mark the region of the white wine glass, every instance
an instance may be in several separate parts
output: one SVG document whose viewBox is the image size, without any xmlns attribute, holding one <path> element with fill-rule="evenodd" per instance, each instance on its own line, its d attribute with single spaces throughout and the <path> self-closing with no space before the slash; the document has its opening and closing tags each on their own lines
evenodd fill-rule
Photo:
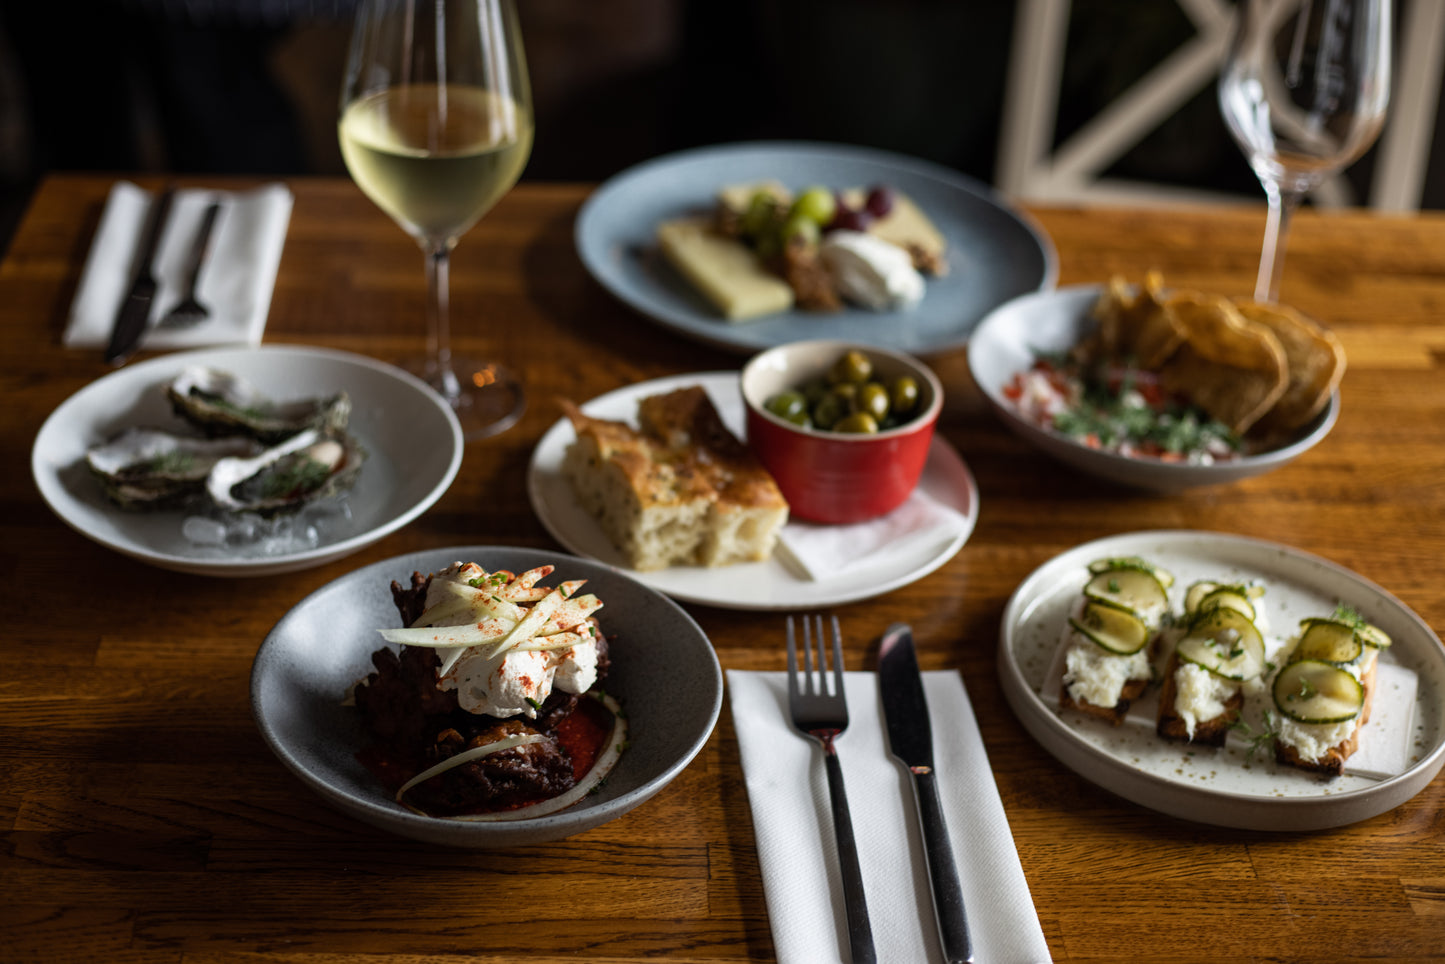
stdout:
<svg viewBox="0 0 1445 964">
<path fill-rule="evenodd" d="M 1254 300 L 1276 302 L 1291 217 L 1304 197 L 1324 180 L 1360 157 L 1377 138 L 1387 114 L 1391 72 L 1391 0 L 1238 0 L 1236 34 L 1220 77 L 1218 94 L 1223 117 L 1265 190 L 1269 208 Z"/>
<path fill-rule="evenodd" d="M 349 173 L 364 193 L 422 246 L 428 279 L 428 338 L 426 359 L 414 368 L 454 409 L 469 440 L 496 434 L 515 424 L 526 404 L 518 379 L 500 364 L 453 358 L 450 345 L 450 253 L 460 238 L 515 184 L 529 158 L 533 137 L 532 99 L 516 10 L 512 0 L 361 0 L 358 6 L 341 95 L 339 141 Z"/>
</svg>

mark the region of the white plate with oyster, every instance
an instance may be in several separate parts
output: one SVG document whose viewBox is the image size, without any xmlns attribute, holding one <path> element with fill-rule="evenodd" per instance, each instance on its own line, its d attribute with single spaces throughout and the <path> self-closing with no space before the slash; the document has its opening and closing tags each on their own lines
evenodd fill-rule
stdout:
<svg viewBox="0 0 1445 964">
<path fill-rule="evenodd" d="M 206 575 L 247 576 L 293 571 L 334 560 L 371 544 L 420 515 L 444 493 L 460 467 L 463 443 L 459 425 L 451 410 L 417 378 L 373 359 L 333 350 L 285 346 L 175 353 L 122 369 L 87 386 L 58 407 L 39 431 L 32 453 L 32 472 L 46 502 L 72 528 L 104 546 L 163 568 Z"/>
</svg>

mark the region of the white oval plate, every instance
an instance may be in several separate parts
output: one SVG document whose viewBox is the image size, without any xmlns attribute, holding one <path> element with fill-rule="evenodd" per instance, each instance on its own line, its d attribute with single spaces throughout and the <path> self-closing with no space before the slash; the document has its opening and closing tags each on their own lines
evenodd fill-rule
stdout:
<svg viewBox="0 0 1445 964">
<path fill-rule="evenodd" d="M 1353 823 L 1394 809 L 1424 788 L 1445 763 L 1445 657 L 1439 638 L 1416 614 L 1382 588 L 1325 559 L 1275 543 L 1218 533 L 1161 530 L 1126 534 L 1094 541 L 1059 555 L 1036 570 L 1015 591 L 1006 608 L 1000 634 L 999 672 L 1006 698 L 1029 732 L 1056 758 L 1095 784 L 1151 809 L 1208 824 L 1256 830 L 1313 830 Z M 1061 712 L 1046 696 L 1063 623 L 1086 579 L 1086 565 L 1096 558 L 1139 554 L 1174 573 L 1177 593 L 1196 579 L 1258 580 L 1266 586 L 1265 605 L 1272 634 L 1287 635 L 1301 617 L 1330 614 L 1340 601 L 1351 605 L 1394 639 L 1380 659 L 1415 672 L 1418 683 L 1413 709 L 1411 757 L 1404 771 L 1382 780 L 1348 774 L 1329 780 L 1229 748 L 1216 750 L 1171 743 L 1158 738 L 1147 721 L 1127 721 L 1119 727 L 1073 712 Z"/>
<path fill-rule="evenodd" d="M 164 569 L 210 576 L 255 576 L 289 572 L 320 565 L 364 548 L 418 517 L 445 492 L 462 464 L 463 442 L 457 418 L 439 396 L 413 375 L 370 358 L 333 350 L 292 346 L 262 346 L 172 353 L 121 369 L 88 385 L 61 404 L 41 427 L 32 450 L 32 473 L 44 499 L 62 520 L 84 536 L 113 550 Z M 335 520 L 315 548 L 273 556 L 240 555 L 233 550 L 195 545 L 181 534 L 185 512 L 126 512 L 109 503 L 83 461 L 88 449 L 131 426 L 152 426 L 185 432 L 185 423 L 173 414 L 163 387 L 183 369 L 193 365 L 211 366 L 239 375 L 273 398 L 283 399 L 348 391 L 353 405 L 349 428 L 369 453 L 357 483 L 347 496 L 350 518 Z"/>
<path fill-rule="evenodd" d="M 561 470 L 566 449 L 576 436 L 565 417 L 552 426 L 538 443 L 529 468 L 528 487 L 533 509 L 550 533 L 569 551 L 620 568 L 633 578 L 676 599 L 724 608 L 762 611 L 838 605 L 878 596 L 926 576 L 953 557 L 966 541 L 976 523 L 979 502 L 977 486 L 966 464 L 949 444 L 936 434 L 919 485 L 926 494 L 964 515 L 965 525 L 953 538 L 939 545 L 922 545 L 890 554 L 878 565 L 859 566 L 818 582 L 801 577 L 775 555 L 770 560 L 712 568 L 680 566 L 653 572 L 632 571 L 593 517 L 583 508 Z M 702 385 L 726 426 L 740 438 L 745 438 L 745 415 L 736 372 L 711 372 L 672 376 L 620 388 L 581 405 L 587 416 L 634 423 L 638 399 L 692 385 Z"/>
<path fill-rule="evenodd" d="M 995 310 L 981 322 L 970 340 L 968 358 L 971 373 L 996 414 L 1013 432 L 1060 461 L 1102 478 L 1133 487 L 1169 493 L 1199 486 L 1224 484 L 1269 472 L 1295 459 L 1321 441 L 1332 430 L 1340 411 L 1340 395 L 1335 391 L 1325 409 L 1305 427 L 1294 441 L 1271 450 L 1206 465 L 1168 462 L 1153 458 L 1135 457 L 1091 448 L 1064 434 L 1043 427 L 1026 418 L 1002 392 L 1015 375 L 1032 368 L 1039 353 L 1062 353 L 1075 345 L 1095 327 L 1089 311 L 1104 288 L 1100 285 L 1076 285 L 1019 297 Z"/>
<path fill-rule="evenodd" d="M 755 142 L 697 148 L 649 160 L 608 179 L 583 205 L 575 226 L 575 245 L 588 272 L 617 298 L 665 328 L 698 341 L 742 354 L 797 340 L 825 337 L 915 353 L 937 352 L 965 345 L 973 328 L 991 309 L 1024 292 L 1054 287 L 1058 260 L 1046 232 L 991 188 L 942 165 L 881 150 L 825 143 Z M 658 222 L 710 209 L 723 185 L 772 180 L 794 187 L 817 184 L 840 187 L 886 184 L 911 197 L 948 239 L 949 274 L 929 279 L 923 301 L 909 310 L 882 313 L 851 307 L 826 315 L 794 310 L 737 323 L 728 322 L 657 254 L 656 233 Z"/>
</svg>

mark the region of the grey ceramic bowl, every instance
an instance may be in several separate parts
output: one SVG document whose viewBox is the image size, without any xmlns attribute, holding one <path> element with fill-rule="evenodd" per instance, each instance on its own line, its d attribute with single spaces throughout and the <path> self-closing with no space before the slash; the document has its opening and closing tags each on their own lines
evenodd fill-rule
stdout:
<svg viewBox="0 0 1445 964">
<path fill-rule="evenodd" d="M 1003 305 L 987 316 L 975 331 L 968 345 L 968 360 L 972 376 L 1001 420 L 1014 432 L 1057 459 L 1090 474 L 1132 487 L 1168 493 L 1201 486 L 1224 484 L 1269 472 L 1295 459 L 1321 441 L 1333 427 L 1340 411 L 1340 393 L 1335 392 L 1322 412 L 1289 443 L 1271 450 L 1209 465 L 1164 462 L 1156 459 L 1134 457 L 1092 449 L 1062 434 L 1045 429 L 1022 416 L 1002 391 L 1016 374 L 1031 368 L 1039 352 L 1061 352 L 1075 344 L 1095 326 L 1088 313 L 1103 289 L 1098 285 L 1081 285 L 1021 296 Z"/>
<path fill-rule="evenodd" d="M 470 546 L 425 551 L 386 560 L 352 572 L 309 595 L 278 622 L 260 647 L 252 672 L 252 708 L 261 733 L 281 761 L 329 804 L 367 823 L 409 838 L 450 846 L 491 849 L 536 844 L 583 832 L 616 818 L 650 799 L 686 767 L 710 737 L 721 707 L 723 685 L 719 662 L 706 635 L 680 606 L 611 567 L 559 553 L 528 549 Z M 597 617 L 616 640 L 611 651 L 612 667 L 603 687 L 622 703 L 629 720 L 629 747 L 599 790 L 568 809 L 544 817 L 502 822 L 471 822 L 419 816 L 395 803 L 354 756 L 366 740 L 356 708 L 341 704 L 349 686 L 368 675 L 371 653 L 383 646 L 377 628 L 399 625 L 389 586 L 393 579 L 405 584 L 413 571 L 434 572 L 456 561 L 474 562 L 489 570 L 521 571 L 547 563 L 558 567 L 552 580 L 583 578 L 604 604 Z"/>
</svg>

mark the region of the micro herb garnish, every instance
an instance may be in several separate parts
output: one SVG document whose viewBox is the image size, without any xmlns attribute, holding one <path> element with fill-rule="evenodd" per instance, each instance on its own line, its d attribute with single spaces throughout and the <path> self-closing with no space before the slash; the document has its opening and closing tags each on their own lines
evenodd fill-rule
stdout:
<svg viewBox="0 0 1445 964">
<path fill-rule="evenodd" d="M 525 701 L 535 710 L 541 710 L 542 704 L 536 700 L 532 698 L 528 697 Z"/>
<path fill-rule="evenodd" d="M 1242 720 L 1237 720 L 1230 725 L 1230 729 L 1237 731 L 1250 746 L 1246 754 L 1246 761 L 1252 760 L 1256 752 L 1262 751 L 1271 748 L 1278 735 L 1277 725 L 1273 715 L 1269 710 L 1265 710 L 1262 715 L 1262 725 L 1260 730 L 1256 731 Z"/>
<path fill-rule="evenodd" d="M 138 468 L 146 472 L 180 474 L 188 471 L 195 465 L 197 460 L 193 454 L 181 451 L 175 451 L 157 456 Z"/>
<path fill-rule="evenodd" d="M 484 581 L 481 577 L 477 577 L 468 581 L 469 587 L 481 589 Z"/>
<path fill-rule="evenodd" d="M 1344 623 L 1356 628 L 1362 625 L 1365 621 L 1359 612 L 1353 607 L 1344 603 L 1339 603 L 1331 617 L 1333 621 Z"/>
<path fill-rule="evenodd" d="M 274 472 L 264 477 L 261 487 L 261 494 L 266 497 L 277 497 L 313 491 L 322 485 L 331 474 L 331 467 L 324 463 L 303 455 L 282 461 Z"/>
<path fill-rule="evenodd" d="M 1297 699 L 1302 700 L 1307 700 L 1318 694 L 1318 691 L 1310 681 L 1301 675 L 1298 692 L 1289 694 L 1286 699 L 1292 701 Z"/>
<path fill-rule="evenodd" d="M 1120 592 L 1121 588 L 1120 584 L 1117 579 L 1110 579 L 1108 583 L 1108 590 L 1112 593 L 1116 593 Z"/>
</svg>

